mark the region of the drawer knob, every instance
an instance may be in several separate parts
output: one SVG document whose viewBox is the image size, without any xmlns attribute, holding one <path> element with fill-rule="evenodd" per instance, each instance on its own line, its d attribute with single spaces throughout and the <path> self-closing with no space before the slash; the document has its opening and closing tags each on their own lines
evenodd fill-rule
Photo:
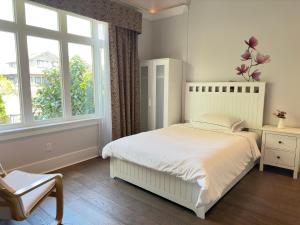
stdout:
<svg viewBox="0 0 300 225">
<path fill-rule="evenodd" d="M 284 143 L 282 141 L 278 141 L 279 145 L 280 144 Z"/>
<path fill-rule="evenodd" d="M 277 156 L 277 159 L 280 159 L 280 156 Z"/>
</svg>

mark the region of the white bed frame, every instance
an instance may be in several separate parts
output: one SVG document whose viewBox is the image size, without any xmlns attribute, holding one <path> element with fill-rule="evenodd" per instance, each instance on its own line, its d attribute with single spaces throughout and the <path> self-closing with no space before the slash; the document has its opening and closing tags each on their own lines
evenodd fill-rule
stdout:
<svg viewBox="0 0 300 225">
<path fill-rule="evenodd" d="M 261 82 L 248 83 L 246 82 L 190 82 L 186 84 L 185 115 L 185 121 L 196 121 L 201 114 L 209 112 L 219 112 L 234 115 L 246 121 L 248 128 L 259 133 L 262 126 L 265 94 L 265 83 Z M 205 213 L 238 182 L 253 168 L 256 162 L 252 161 L 248 164 L 245 170 L 230 183 L 224 191 L 221 197 L 215 201 L 209 204 L 199 208 L 195 207 L 198 195 L 200 190 L 199 186 L 195 183 L 186 182 L 179 178 L 141 166 L 122 160 L 115 158 L 111 158 L 110 163 L 110 176 L 113 178 L 117 177 L 181 205 L 194 211 L 198 217 L 205 219 Z"/>
</svg>

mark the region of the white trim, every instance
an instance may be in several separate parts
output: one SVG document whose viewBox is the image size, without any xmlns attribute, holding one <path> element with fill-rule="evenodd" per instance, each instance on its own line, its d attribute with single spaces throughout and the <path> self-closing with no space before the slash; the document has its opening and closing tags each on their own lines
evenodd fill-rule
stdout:
<svg viewBox="0 0 300 225">
<path fill-rule="evenodd" d="M 91 159 L 98 157 L 99 157 L 98 147 L 96 146 L 92 146 L 94 147 L 91 147 L 74 152 L 69 153 L 59 156 L 48 159 L 35 162 L 15 168 L 7 170 L 9 171 L 16 170 L 21 170 L 29 172 L 38 173 L 46 173 L 60 169 L 66 167 Z"/>
<path fill-rule="evenodd" d="M 97 118 L 93 119 L 91 119 L 72 121 L 67 121 L 58 123 L 54 123 L 43 125 L 16 129 L 0 132 L 0 142 L 2 141 L 6 141 L 21 138 L 27 137 L 44 134 L 56 132 L 73 129 L 83 127 L 91 126 L 95 125 L 99 125 L 101 121 L 101 119 Z"/>
</svg>

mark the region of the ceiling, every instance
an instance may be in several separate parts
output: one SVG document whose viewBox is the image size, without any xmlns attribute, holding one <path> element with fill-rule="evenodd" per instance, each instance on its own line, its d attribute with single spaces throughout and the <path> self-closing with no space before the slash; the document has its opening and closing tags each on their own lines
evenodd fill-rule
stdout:
<svg viewBox="0 0 300 225">
<path fill-rule="evenodd" d="M 124 3 L 132 6 L 141 10 L 144 10 L 150 13 L 154 14 L 160 11 L 178 6 L 188 4 L 189 0 L 118 0 Z"/>
</svg>

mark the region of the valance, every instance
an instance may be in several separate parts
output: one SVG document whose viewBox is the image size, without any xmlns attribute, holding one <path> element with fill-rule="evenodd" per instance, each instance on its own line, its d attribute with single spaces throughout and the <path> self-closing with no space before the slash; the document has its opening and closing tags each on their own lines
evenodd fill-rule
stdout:
<svg viewBox="0 0 300 225">
<path fill-rule="evenodd" d="M 142 14 L 139 12 L 133 9 L 113 1 L 109 0 L 83 0 L 85 1 L 79 0 L 32 0 L 30 1 L 53 7 L 71 12 L 98 20 L 110 23 L 113 25 L 135 31 L 140 34 L 142 30 Z"/>
</svg>

